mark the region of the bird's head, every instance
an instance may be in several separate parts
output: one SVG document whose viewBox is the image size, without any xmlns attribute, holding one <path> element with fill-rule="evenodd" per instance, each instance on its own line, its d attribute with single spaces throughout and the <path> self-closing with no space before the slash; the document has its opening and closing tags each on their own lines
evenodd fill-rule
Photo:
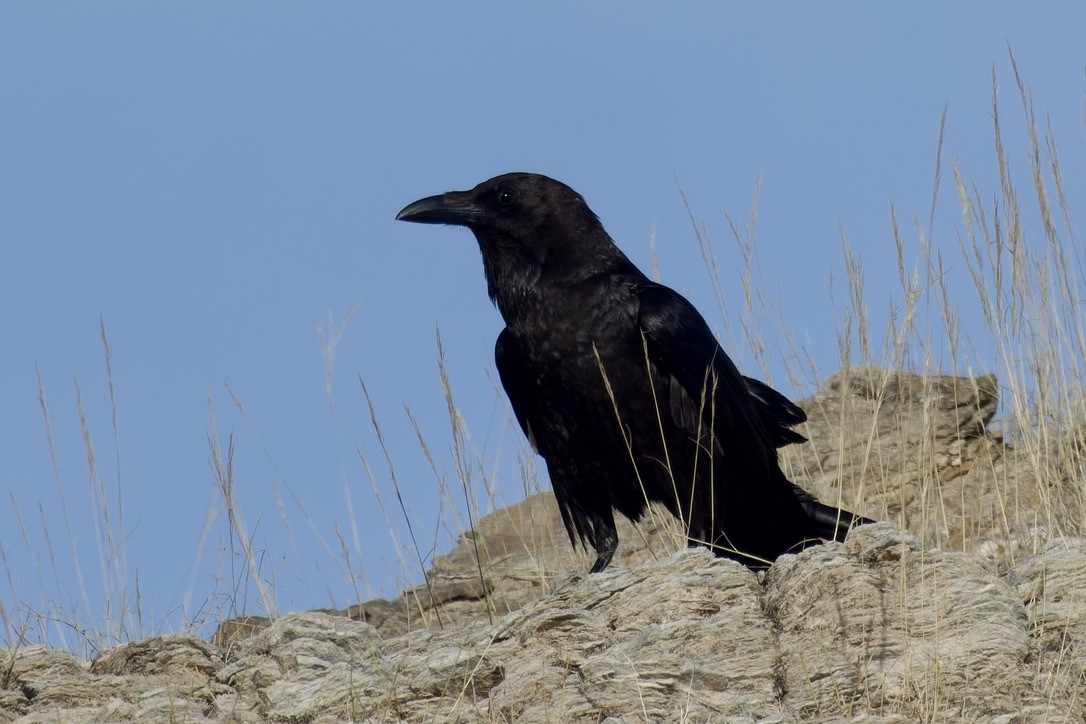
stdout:
<svg viewBox="0 0 1086 724">
<path fill-rule="evenodd" d="M 509 173 L 484 181 L 469 191 L 451 192 L 421 199 L 407 206 L 396 215 L 398 221 L 466 226 L 476 235 L 483 258 L 490 293 L 505 313 L 509 308 L 503 301 L 517 297 L 538 280 L 545 279 L 560 283 L 632 265 L 614 244 L 582 197 L 567 185 L 542 175 L 527 173 Z"/>
<path fill-rule="evenodd" d="M 579 194 L 561 182 L 539 174 L 518 172 L 497 176 L 481 183 L 469 191 L 454 191 L 421 199 L 407 206 L 397 214 L 396 219 L 414 222 L 467 226 L 481 241 L 542 241 L 541 235 L 562 230 L 574 231 L 599 222 Z"/>
</svg>

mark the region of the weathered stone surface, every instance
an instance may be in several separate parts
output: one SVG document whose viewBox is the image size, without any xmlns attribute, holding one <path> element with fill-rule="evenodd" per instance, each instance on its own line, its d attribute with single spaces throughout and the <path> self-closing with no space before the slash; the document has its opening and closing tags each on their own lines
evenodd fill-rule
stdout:
<svg viewBox="0 0 1086 724">
<path fill-rule="evenodd" d="M 701 548 L 632 568 L 618 568 L 593 577 L 579 572 L 563 579 L 549 597 L 506 618 L 495 631 L 494 650 L 506 660 L 506 679 L 491 692 L 490 707 L 508 721 L 549 721 L 616 716 L 646 717 L 651 720 L 703 719 L 724 714 L 763 718 L 776 716 L 780 708 L 774 680 L 778 656 L 772 622 L 763 614 L 761 589 L 756 576 L 737 563 L 718 560 Z"/>
<path fill-rule="evenodd" d="M 274 622 L 271 626 L 237 647 L 234 661 L 219 672 L 217 680 L 240 693 L 255 695 L 262 704 L 261 711 L 268 719 L 275 721 L 309 721 L 322 714 L 330 714 L 345 719 L 377 715 L 372 706 L 360 709 L 360 701 L 388 699 L 387 686 L 394 672 L 380 654 L 381 639 L 370 625 L 336 615 L 317 612 L 289 614 Z"/>
<path fill-rule="evenodd" d="M 175 679 L 184 679 L 204 683 L 223 665 L 222 656 L 218 648 L 193 635 L 167 634 L 159 637 L 123 644 L 107 651 L 95 659 L 91 667 L 91 673 L 121 675 L 131 674 L 146 675 L 167 675 Z"/>
<path fill-rule="evenodd" d="M 6 674 L 1 677 L 3 712 L 20 723 L 43 722 L 160 721 L 181 718 L 190 721 L 203 721 L 214 693 L 209 681 L 210 674 L 222 666 L 221 658 L 206 642 L 194 637 L 169 635 L 123 645 L 103 654 L 93 665 L 80 662 L 67 654 L 48 650 L 38 646 L 7 653 Z M 200 661 L 198 668 L 187 668 L 186 663 Z M 177 668 L 160 666 L 172 660 Z"/>
<path fill-rule="evenodd" d="M 1016 713 L 1031 684 L 1024 663 L 1030 650 L 1026 610 L 1012 588 L 994 574 L 991 566 L 964 553 L 920 549 L 917 539 L 884 523 L 851 535 L 842 548 L 817 548 L 780 561 L 767 575 L 767 608 L 779 626 L 786 700 L 800 716 L 822 719 L 831 715 L 850 716 L 857 711 L 900 711 L 920 720 L 931 720 L 938 711 L 953 711 L 972 721 Z"/>
<path fill-rule="evenodd" d="M 998 385 L 993 375 L 976 378 L 928 376 L 868 367 L 853 367 L 831 376 L 815 395 L 799 403 L 808 414 L 808 422 L 798 428 L 810 442 L 782 449 L 782 463 L 792 479 L 825 501 L 837 503 L 878 520 L 890 520 L 923 536 L 924 545 L 965 547 L 994 532 L 991 524 L 999 518 L 991 500 L 998 472 L 1005 464 L 1003 443 L 986 432 L 997 409 Z M 931 523 L 934 515 L 940 516 L 938 526 Z"/>
<path fill-rule="evenodd" d="M 886 522 L 856 529 L 844 544 L 830 544 L 782 558 L 762 576 L 698 548 L 591 576 L 578 571 L 561 575 L 547 595 L 495 620 L 383 638 L 371 624 L 324 612 L 289 614 L 254 636 L 220 649 L 185 636 L 158 637 L 114 648 L 88 666 L 67 655 L 34 647 L 5 654 L 8 673 L 3 681 L 4 715 L 15 721 L 483 721 L 868 721 L 1081 721 L 1086 717 L 1083 642 L 1086 631 L 1086 541 L 1068 540 L 1007 566 L 974 554 L 921 548 L 917 538 Z"/>
<path fill-rule="evenodd" d="M 1086 721 L 1086 573 L 1086 541 L 1067 540 L 1052 543 L 1043 553 L 1027 557 L 1010 570 L 1006 577 L 1024 605 L 1028 615 L 1031 652 L 1027 665 L 1033 676 L 1051 681 L 1051 691 L 1045 692 L 1049 700 L 1030 699 L 1031 709 L 1047 711 L 1046 707 L 1051 702 L 1072 721 Z"/>
<path fill-rule="evenodd" d="M 835 377 L 807 402 L 809 443 L 788 448 L 785 461 L 794 478 L 823 498 L 888 522 L 857 528 L 844 544 L 827 544 L 779 560 L 763 575 L 683 544 L 671 519 L 658 511 L 638 525 L 620 523 L 621 547 L 610 570 L 586 576 L 587 557 L 570 547 L 552 496 L 542 494 L 487 516 L 427 573 L 427 583 L 392 601 L 372 601 L 341 612 L 295 613 L 275 620 L 247 617 L 224 623 L 210 644 L 191 636 L 165 636 L 129 643 L 104 652 L 91 665 L 39 646 L 0 652 L 0 721 L 207 721 L 234 722 L 440 721 L 726 721 L 911 722 L 915 721 L 1086 722 L 1086 540 L 1069 535 L 1074 526 L 1052 526 L 1062 502 L 1082 498 L 1082 472 L 1064 447 L 1021 454 L 985 429 L 995 409 L 995 379 L 925 378 L 858 367 Z M 1033 469 L 1054 462 L 1055 483 L 1040 490 Z"/>
</svg>

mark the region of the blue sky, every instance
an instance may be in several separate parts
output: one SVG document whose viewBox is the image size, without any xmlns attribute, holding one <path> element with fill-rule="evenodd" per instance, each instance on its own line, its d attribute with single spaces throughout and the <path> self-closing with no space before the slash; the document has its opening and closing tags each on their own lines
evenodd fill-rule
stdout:
<svg viewBox="0 0 1086 724">
<path fill-rule="evenodd" d="M 827 375 L 839 359 L 829 279 L 840 274 L 842 231 L 864 260 L 867 287 L 877 296 L 898 279 L 888 208 L 927 225 L 941 114 L 947 108 L 944 165 L 954 158 L 989 196 L 997 191 L 991 124 L 992 71 L 998 73 L 1007 141 L 1025 171 L 1025 141 L 1007 45 L 1060 143 L 1068 190 L 1083 195 L 1086 4 L 1079 3 L 821 4 L 629 3 L 58 3 L 34 2 L 0 8 L 0 336 L 0 543 L 5 573 L 0 596 L 9 623 L 72 611 L 100 623 L 110 594 L 103 575 L 76 381 L 116 535 L 125 542 L 124 607 L 142 612 L 126 631 L 172 630 L 222 599 L 237 563 L 209 462 L 210 405 L 221 442 L 233 434 L 236 497 L 280 611 L 351 604 L 361 595 L 395 595 L 406 577 L 399 555 L 414 557 L 358 379 L 368 385 L 423 556 L 447 550 L 456 526 L 403 407 L 411 409 L 443 475 L 455 481 L 448 417 L 438 375 L 437 328 L 456 399 L 479 456 L 507 503 L 524 497 L 516 463 L 524 448 L 495 387 L 492 353 L 502 321 L 486 297 L 477 250 L 467 231 L 394 223 L 395 212 L 412 200 L 516 169 L 547 173 L 581 192 L 628 255 L 647 268 L 654 233 L 662 280 L 690 297 L 727 341 L 732 334 L 703 263 L 676 180 L 719 244 L 726 310 L 741 307 L 741 261 L 728 242 L 726 212 L 745 220 L 760 179 L 756 236 L 763 274 L 780 295 L 783 323 Z M 962 222 L 948 183 L 932 233 L 952 244 Z M 100 326 L 109 339 L 118 431 L 116 437 Z M 330 385 L 320 343 L 340 331 Z M 57 458 L 54 469 L 39 399 L 40 370 Z M 347 574 L 334 529 L 343 530 L 354 576 Z M 54 642 L 78 639 L 60 623 L 48 629 Z M 384 514 L 358 454 L 360 448 L 370 462 Z"/>
</svg>

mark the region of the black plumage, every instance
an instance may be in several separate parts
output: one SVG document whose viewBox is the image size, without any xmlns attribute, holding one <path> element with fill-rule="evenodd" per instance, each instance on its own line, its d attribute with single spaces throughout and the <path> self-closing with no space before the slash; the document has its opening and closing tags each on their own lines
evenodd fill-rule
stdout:
<svg viewBox="0 0 1086 724">
<path fill-rule="evenodd" d="M 579 194 L 558 181 L 537 174 L 511 173 L 485 181 L 473 189 L 425 198 L 406 207 L 396 216 L 399 220 L 467 226 L 479 242 L 489 293 L 508 325 L 497 338 L 496 361 L 499 374 L 522 430 L 545 461 L 570 539 L 589 543 L 598 554 L 592 572 L 604 570 L 618 545 L 613 510 L 635 520 L 644 513 L 647 501 L 659 501 L 683 522 L 688 540 L 756 568 L 764 568 L 781 554 L 827 539 L 842 540 L 851 525 L 870 521 L 820 503 L 786 478 L 779 465 L 776 448 L 805 439 L 791 427 L 807 419 L 803 411 L 768 385 L 742 375 L 721 348 L 698 310 L 676 292 L 647 278 L 617 247 Z"/>
</svg>

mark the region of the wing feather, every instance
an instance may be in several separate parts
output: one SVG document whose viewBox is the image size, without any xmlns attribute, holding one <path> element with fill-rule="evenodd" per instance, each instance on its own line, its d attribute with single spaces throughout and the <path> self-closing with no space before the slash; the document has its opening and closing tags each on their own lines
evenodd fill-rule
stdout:
<svg viewBox="0 0 1086 724">
<path fill-rule="evenodd" d="M 750 452 L 767 456 L 777 447 L 806 440 L 791 427 L 806 420 L 806 413 L 783 395 L 760 381 L 743 376 L 720 347 L 705 321 L 690 303 L 672 290 L 657 284 L 645 284 L 634 288 L 639 302 L 639 321 L 651 357 L 658 370 L 666 377 L 670 393 L 668 401 L 673 423 L 694 434 L 707 415 L 711 416 L 715 435 L 737 435 L 751 438 L 762 449 Z"/>
</svg>

